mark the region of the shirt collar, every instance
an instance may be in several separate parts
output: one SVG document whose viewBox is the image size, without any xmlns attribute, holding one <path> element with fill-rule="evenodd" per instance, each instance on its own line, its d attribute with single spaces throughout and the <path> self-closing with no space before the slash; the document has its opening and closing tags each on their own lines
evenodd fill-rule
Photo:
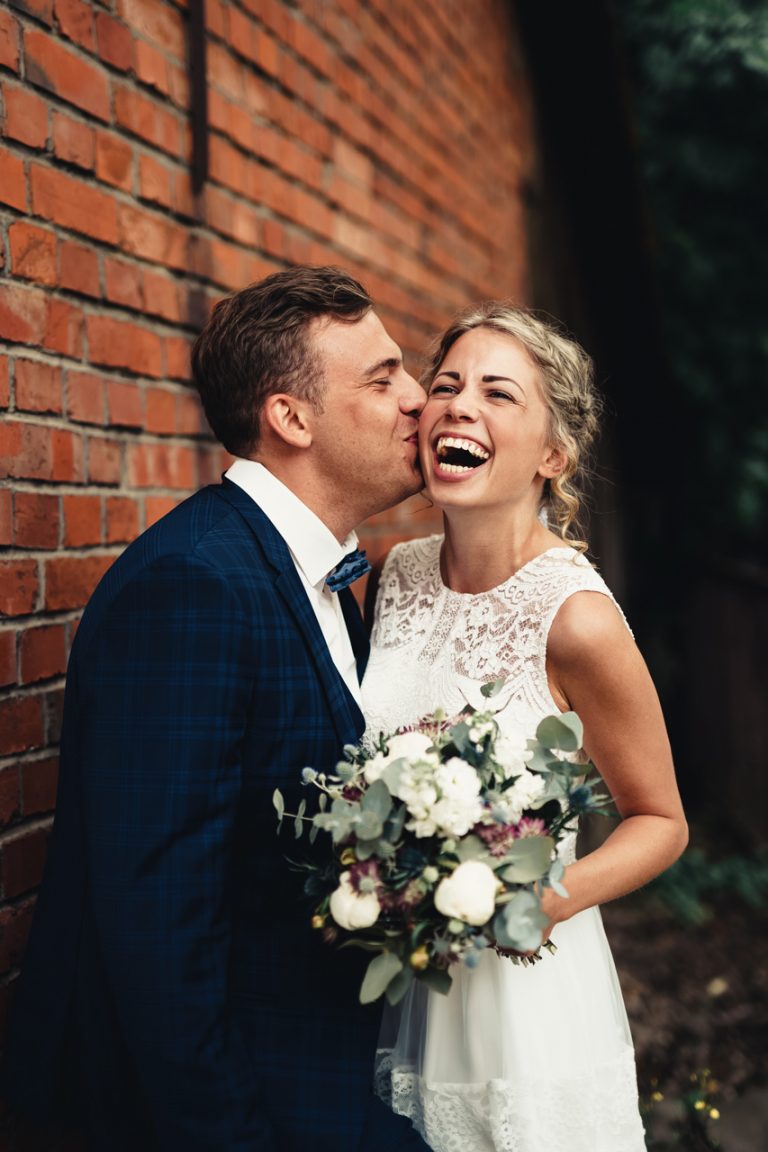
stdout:
<svg viewBox="0 0 768 1152">
<path fill-rule="evenodd" d="M 358 539 L 355 532 L 350 533 L 343 543 L 339 542 L 324 522 L 262 464 L 251 460 L 239 459 L 226 471 L 227 478 L 243 489 L 261 508 L 285 541 L 295 562 L 311 585 L 321 587 L 327 576 L 346 555 L 358 546 Z"/>
</svg>

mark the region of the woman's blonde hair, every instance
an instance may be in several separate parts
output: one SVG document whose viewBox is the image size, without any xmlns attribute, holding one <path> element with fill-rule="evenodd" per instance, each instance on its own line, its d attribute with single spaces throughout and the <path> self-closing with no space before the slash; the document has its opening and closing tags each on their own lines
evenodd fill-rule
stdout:
<svg viewBox="0 0 768 1152">
<path fill-rule="evenodd" d="M 567 460 L 562 472 L 545 484 L 543 504 L 549 526 L 572 545 L 584 551 L 587 543 L 569 534 L 580 529 L 578 519 L 583 501 L 583 485 L 590 472 L 590 450 L 598 430 L 601 404 L 594 385 L 592 360 L 578 344 L 565 336 L 550 322 L 504 301 L 491 301 L 461 312 L 433 346 L 421 377 L 421 383 L 428 391 L 450 348 L 465 333 L 476 328 L 490 329 L 511 337 L 523 347 L 539 371 L 542 395 L 549 412 L 551 445 L 562 450 Z"/>
</svg>

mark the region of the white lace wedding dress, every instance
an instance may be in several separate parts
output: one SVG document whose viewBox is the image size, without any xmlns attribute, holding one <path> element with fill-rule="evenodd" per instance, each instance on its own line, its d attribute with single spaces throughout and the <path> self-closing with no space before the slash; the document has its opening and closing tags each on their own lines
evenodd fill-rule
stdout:
<svg viewBox="0 0 768 1152">
<path fill-rule="evenodd" d="M 376 1064 L 376 1092 L 396 1111 L 410 1118 L 433 1152 L 644 1152 L 645 1144 L 638 1106 L 633 1048 L 620 988 L 598 908 L 592 908 L 555 927 L 553 936 L 559 950 L 531 967 L 518 966 L 488 949 L 473 971 L 457 964 L 448 997 L 415 984 L 399 1006 L 386 1009 Z M 362 688 L 369 733 L 391 732 L 441 707 L 451 716 L 465 706 L 488 707 L 480 685 L 504 677 L 504 690 L 493 701 L 503 733 L 532 736 L 541 718 L 559 711 L 549 692 L 545 667 L 547 634 L 558 608 L 574 591 L 589 590 L 611 595 L 599 574 L 571 547 L 555 547 L 532 560 L 501 586 L 479 595 L 454 593 L 443 585 L 439 567 L 440 536 L 397 545 L 389 555 L 380 582 L 370 660 Z M 560 846 L 566 863 L 574 859 L 575 836 Z"/>
</svg>

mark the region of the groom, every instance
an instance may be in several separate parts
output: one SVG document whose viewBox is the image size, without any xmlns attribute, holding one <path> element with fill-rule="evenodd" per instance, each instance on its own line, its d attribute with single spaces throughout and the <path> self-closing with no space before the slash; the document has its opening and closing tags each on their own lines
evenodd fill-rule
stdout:
<svg viewBox="0 0 768 1152">
<path fill-rule="evenodd" d="M 298 267 L 271 276 L 220 302 L 194 348 L 194 373 L 209 423 L 236 460 L 220 484 L 198 492 L 133 543 L 98 585 L 79 626 L 68 670 L 57 811 L 46 874 L 16 999 L 7 1069 L 13 1101 L 40 1120 L 68 1110 L 86 1129 L 88 1150 L 122 1152 L 387 1152 L 424 1147 L 407 1122 L 376 1101 L 369 1088 L 378 1024 L 377 1012 L 356 1003 L 365 956 L 328 947 L 312 932 L 300 885 L 283 857 L 297 850 L 276 835 L 271 796 L 277 786 L 296 804 L 302 767 L 333 768 L 345 743 L 356 741 L 364 728 L 358 687 L 368 648 L 352 593 L 329 575 L 355 546 L 354 525 L 420 489 L 415 427 L 424 398 L 360 284 L 338 269 Z"/>
</svg>

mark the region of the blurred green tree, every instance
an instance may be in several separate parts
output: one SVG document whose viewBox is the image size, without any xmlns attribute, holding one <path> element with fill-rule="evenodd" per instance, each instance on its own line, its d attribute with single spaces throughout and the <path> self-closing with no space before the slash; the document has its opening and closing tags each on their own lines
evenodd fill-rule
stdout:
<svg viewBox="0 0 768 1152">
<path fill-rule="evenodd" d="M 712 547 L 718 556 L 765 563 L 768 555 L 768 302 L 765 286 L 768 246 L 768 5 L 762 0 L 622 0 L 613 7 L 624 41 L 631 82 L 630 102 L 637 138 L 638 163 L 650 214 L 669 382 L 683 411 L 681 424 L 687 443 L 680 446 L 680 460 L 686 459 L 684 474 L 673 472 L 683 550 L 690 560 Z"/>
</svg>

